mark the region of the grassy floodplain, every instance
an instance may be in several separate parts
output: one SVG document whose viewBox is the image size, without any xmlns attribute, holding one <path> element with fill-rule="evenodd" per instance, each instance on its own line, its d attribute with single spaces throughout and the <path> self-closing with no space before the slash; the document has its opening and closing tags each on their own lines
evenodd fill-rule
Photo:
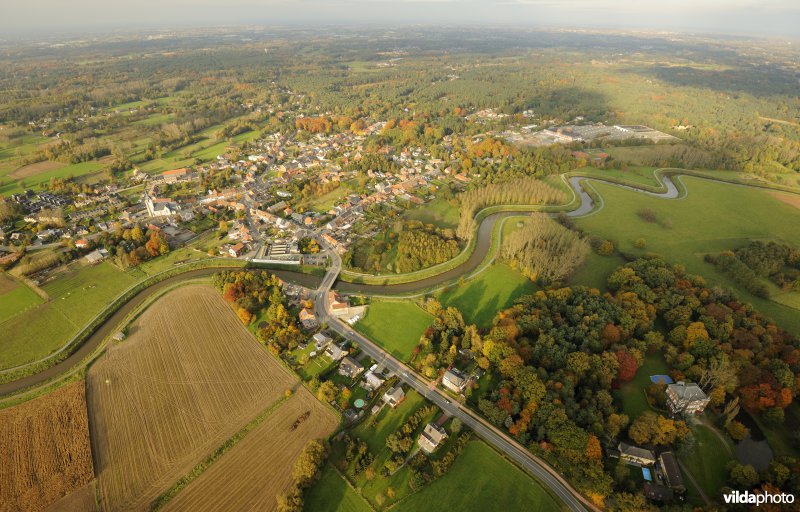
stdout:
<svg viewBox="0 0 800 512">
<path fill-rule="evenodd" d="M 688 196 L 678 200 L 660 199 L 601 183 L 592 184 L 603 198 L 604 207 L 596 213 L 577 220 L 578 225 L 589 233 L 616 241 L 620 250 L 634 254 L 653 252 L 667 256 L 670 261 L 685 265 L 689 272 L 706 276 L 711 283 L 725 286 L 735 291 L 739 296 L 776 321 L 782 326 L 795 332 L 800 332 L 800 310 L 775 301 L 758 298 L 747 292 L 703 260 L 704 254 L 718 252 L 742 245 L 753 239 L 763 239 L 768 232 L 773 239 L 794 245 L 800 240 L 800 210 L 776 199 L 768 191 L 712 182 L 692 177 L 681 177 L 688 190 Z M 655 211 L 659 219 L 672 226 L 667 227 L 641 219 L 636 212 L 643 208 L 649 208 Z M 633 246 L 638 237 L 646 239 L 646 248 L 638 249 Z"/>
<path fill-rule="evenodd" d="M 16 315 L 21 313 L 39 304 L 44 300 L 27 286 L 3 272 L 0 272 L 0 324 Z"/>
<path fill-rule="evenodd" d="M 41 288 L 50 296 L 50 300 L 11 317 L 0 324 L 0 328 L 5 332 L 0 347 L 0 368 L 12 367 L 41 358 L 59 348 L 123 291 L 134 284 L 138 280 L 108 263 L 91 266 L 78 262 L 70 267 L 69 271 Z"/>
<path fill-rule="evenodd" d="M 405 214 L 407 218 L 420 221 L 427 224 L 433 224 L 441 228 L 456 228 L 459 222 L 459 209 L 450 204 L 448 200 L 438 198 L 416 208 L 409 209 Z"/>
<path fill-rule="evenodd" d="M 500 263 L 495 263 L 466 283 L 453 286 L 438 294 L 438 298 L 443 305 L 457 307 L 462 313 L 466 322 L 475 324 L 481 327 L 489 327 L 496 313 L 508 307 L 520 296 L 532 293 L 537 290 L 537 286 L 531 281 L 520 273 L 507 265 Z"/>
</svg>

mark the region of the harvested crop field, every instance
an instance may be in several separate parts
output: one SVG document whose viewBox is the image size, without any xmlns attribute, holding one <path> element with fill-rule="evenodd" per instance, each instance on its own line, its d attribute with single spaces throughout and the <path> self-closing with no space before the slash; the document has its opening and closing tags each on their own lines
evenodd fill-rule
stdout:
<svg viewBox="0 0 800 512">
<path fill-rule="evenodd" d="M 60 499 L 48 507 L 45 512 L 96 512 L 96 486 L 93 482 L 85 486 Z"/>
<path fill-rule="evenodd" d="M 296 385 L 296 379 L 266 352 L 241 323 L 219 294 L 209 286 L 193 285 L 170 292 L 156 302 L 133 323 L 127 340 L 111 347 L 89 371 L 87 400 L 91 419 L 91 435 L 102 510 L 146 510 L 152 501 L 252 419 L 279 399 L 285 390 Z"/>
<path fill-rule="evenodd" d="M 312 439 L 325 438 L 338 426 L 338 419 L 332 411 L 313 397 L 305 388 L 299 388 L 297 393 L 274 411 L 258 426 L 171 500 L 163 510 L 170 511 L 236 511 L 247 510 L 270 511 L 277 509 L 276 496 L 286 491 L 292 482 L 292 469 L 295 461 L 308 441 Z"/>
<path fill-rule="evenodd" d="M 0 511 L 38 511 L 93 480 L 92 459 L 90 449 L 88 419 L 84 391 L 84 381 L 79 381 L 60 388 L 49 394 L 7 409 L 0 411 L 0 506 Z"/>
<path fill-rule="evenodd" d="M 780 201 L 800 209 L 800 195 L 776 192 L 768 193 Z"/>
<path fill-rule="evenodd" d="M 23 179 L 43 173 L 64 167 L 66 164 L 55 161 L 43 161 L 23 166 L 17 169 L 7 176 L 16 180 Z"/>
<path fill-rule="evenodd" d="M 12 278 L 4 272 L 0 271 L 0 295 L 6 294 L 19 287 L 19 283 Z"/>
</svg>

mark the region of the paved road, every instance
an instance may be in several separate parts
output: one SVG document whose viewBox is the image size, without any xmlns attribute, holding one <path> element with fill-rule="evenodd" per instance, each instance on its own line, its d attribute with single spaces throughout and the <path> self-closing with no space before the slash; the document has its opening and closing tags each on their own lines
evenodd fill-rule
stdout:
<svg viewBox="0 0 800 512">
<path fill-rule="evenodd" d="M 424 379 L 411 369 L 364 336 L 355 331 L 343 322 L 330 314 L 330 303 L 328 295 L 341 269 L 341 258 L 320 238 L 319 243 L 328 249 L 331 256 L 332 264 L 315 294 L 315 313 L 320 324 L 327 324 L 328 328 L 348 339 L 357 343 L 363 352 L 395 374 L 405 383 L 413 388 L 448 414 L 458 418 L 486 441 L 505 454 L 534 476 L 565 504 L 570 510 L 583 512 L 588 509 L 599 510 L 588 502 L 563 479 L 557 472 L 501 431 L 459 403 L 453 401 L 441 391 L 431 387 L 430 382 Z"/>
</svg>

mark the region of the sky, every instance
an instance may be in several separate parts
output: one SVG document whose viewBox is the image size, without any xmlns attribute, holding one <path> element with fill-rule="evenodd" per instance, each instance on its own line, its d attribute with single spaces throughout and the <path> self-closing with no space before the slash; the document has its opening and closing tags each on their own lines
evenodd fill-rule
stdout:
<svg viewBox="0 0 800 512">
<path fill-rule="evenodd" d="M 269 25 L 362 24 L 398 26 L 408 24 L 431 25 L 489 24 L 496 25 L 508 24 L 517 26 L 665 30 L 683 32 L 703 32 L 800 38 L 800 0 L 134 0 L 1 0 L 4 4 L 0 18 L 0 37 L 22 34 L 35 37 L 56 33 L 106 31 L 118 29 L 175 28 L 228 25 Z"/>
</svg>

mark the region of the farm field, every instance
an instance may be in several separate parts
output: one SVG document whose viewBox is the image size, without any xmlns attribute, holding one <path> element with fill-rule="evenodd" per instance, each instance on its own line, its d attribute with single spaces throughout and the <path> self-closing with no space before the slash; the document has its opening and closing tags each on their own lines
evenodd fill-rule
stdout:
<svg viewBox="0 0 800 512">
<path fill-rule="evenodd" d="M 320 480 L 305 493 L 305 506 L 307 510 L 312 510 L 316 512 L 368 512 L 372 510 L 368 503 L 361 498 L 336 471 L 332 466 L 326 465 L 323 469 Z"/>
<path fill-rule="evenodd" d="M 411 301 L 387 301 L 374 299 L 368 307 L 365 317 L 356 324 L 356 329 L 367 336 L 393 355 L 403 360 L 407 360 L 420 337 L 429 326 L 433 317 Z"/>
<path fill-rule="evenodd" d="M 62 387 L 49 394 L 1 411 L 0 412 L 0 511 L 41 510 L 57 500 L 86 485 L 94 478 L 90 445 L 88 420 L 83 380 Z"/>
<path fill-rule="evenodd" d="M 277 509 L 276 496 L 286 491 L 292 482 L 292 469 L 295 461 L 308 441 L 328 437 L 340 422 L 331 410 L 313 397 L 305 388 L 299 387 L 297 393 L 271 413 L 267 419 L 257 427 L 167 503 L 163 511 L 231 511 L 250 510 L 269 511 Z M 295 428 L 294 424 L 307 413 L 311 414 Z"/>
<path fill-rule="evenodd" d="M 64 167 L 64 163 L 56 161 L 47 161 L 47 160 L 23 166 L 8 174 L 8 177 L 16 180 L 23 179 L 37 175 L 47 171 L 50 171 Z"/>
<path fill-rule="evenodd" d="M 4 272 L 0 272 L 0 324 L 1 324 L 12 317 L 41 303 L 43 299 L 27 286 L 13 278 Z"/>
<path fill-rule="evenodd" d="M 507 265 L 500 263 L 495 263 L 466 283 L 453 286 L 441 292 L 438 296 L 438 300 L 445 306 L 455 306 L 461 311 L 467 323 L 473 323 L 481 327 L 489 327 L 497 312 L 508 307 L 520 296 L 532 293 L 537 290 L 537 286 L 529 279 Z"/>
<path fill-rule="evenodd" d="M 95 481 L 84 486 L 53 503 L 45 509 L 45 512 L 96 512 L 96 501 L 95 497 L 96 485 Z"/>
<path fill-rule="evenodd" d="M 621 251 L 639 255 L 647 251 L 669 256 L 670 261 L 685 265 L 688 271 L 706 277 L 711 284 L 722 285 L 735 291 L 744 301 L 752 303 L 756 308 L 786 328 L 796 333 L 800 332 L 800 310 L 775 301 L 759 298 L 747 292 L 703 260 L 703 255 L 730 249 L 754 239 L 764 239 L 766 232 L 774 239 L 795 246 L 800 238 L 800 210 L 773 198 L 767 191 L 711 182 L 691 177 L 682 177 L 689 193 L 686 198 L 678 200 L 659 199 L 600 183 L 592 184 L 604 198 L 604 208 L 597 213 L 576 220 L 578 225 L 589 233 L 616 241 Z M 644 221 L 636 212 L 643 208 L 651 208 L 663 223 L 669 222 L 670 228 Z M 633 244 L 640 237 L 646 239 L 646 249 L 636 249 Z"/>
<path fill-rule="evenodd" d="M 241 323 L 230 308 L 212 287 L 193 285 L 174 290 L 157 301 L 131 325 L 128 340 L 110 347 L 88 372 L 88 407 L 91 420 L 92 445 L 97 468 L 100 505 L 103 510 L 142 509 L 253 418 L 278 400 L 285 390 L 296 385 L 296 379 L 267 353 Z"/>
<path fill-rule="evenodd" d="M 100 162 L 96 161 L 90 161 L 75 164 L 67 165 L 49 169 L 44 168 L 39 172 L 32 173 L 9 182 L 5 180 L 0 181 L 0 195 L 8 195 L 21 192 L 26 188 L 34 187 L 49 181 L 53 177 L 57 178 L 78 177 L 94 173 L 102 169 L 104 165 Z M 14 178 L 11 173 L 5 177 L 10 180 Z"/>
<path fill-rule="evenodd" d="M 457 459 L 449 472 L 399 503 L 394 509 L 400 512 L 424 510 L 432 512 L 458 510 L 518 510 L 547 512 L 561 510 L 560 504 L 546 492 L 544 488 L 516 467 L 504 459 L 482 441 L 471 441 Z"/>
<path fill-rule="evenodd" d="M 98 313 L 123 291 L 135 283 L 136 279 L 106 262 L 92 267 L 79 261 L 51 282 L 41 286 L 51 299 L 16 315 L 0 323 L 0 327 L 6 334 L 0 342 L 0 367 L 4 368 L 26 363 L 43 357 L 59 348 L 80 330 Z"/>
<path fill-rule="evenodd" d="M 437 198 L 421 206 L 407 210 L 405 216 L 410 219 L 417 220 L 427 224 L 433 224 L 442 228 L 456 228 L 459 222 L 459 208 L 453 206 L 446 200 Z"/>
</svg>

